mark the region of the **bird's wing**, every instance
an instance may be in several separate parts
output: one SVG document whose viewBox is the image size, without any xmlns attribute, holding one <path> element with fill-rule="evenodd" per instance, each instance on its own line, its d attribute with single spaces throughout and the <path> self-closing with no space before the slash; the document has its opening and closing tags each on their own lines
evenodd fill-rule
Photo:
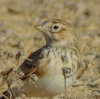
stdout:
<svg viewBox="0 0 100 99">
<path fill-rule="evenodd" d="M 41 59 L 42 61 L 44 56 L 42 54 L 41 56 L 42 48 L 38 50 L 30 55 L 22 64 L 19 68 L 20 71 L 24 73 L 24 76 L 20 78 L 23 80 L 25 80 L 27 78 L 37 70 L 40 65 Z"/>
</svg>

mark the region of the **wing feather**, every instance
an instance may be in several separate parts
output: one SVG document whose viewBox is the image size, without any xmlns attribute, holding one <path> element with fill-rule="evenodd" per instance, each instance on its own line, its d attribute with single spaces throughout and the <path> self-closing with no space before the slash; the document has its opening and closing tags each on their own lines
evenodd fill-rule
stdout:
<svg viewBox="0 0 100 99">
<path fill-rule="evenodd" d="M 42 48 L 38 50 L 30 55 L 22 64 L 19 68 L 19 71 L 20 69 L 22 73 L 23 71 L 24 75 L 21 79 L 25 79 L 30 76 L 30 74 L 34 73 L 36 71 L 40 64 L 40 60 L 44 57 L 40 55 L 42 51 Z"/>
</svg>

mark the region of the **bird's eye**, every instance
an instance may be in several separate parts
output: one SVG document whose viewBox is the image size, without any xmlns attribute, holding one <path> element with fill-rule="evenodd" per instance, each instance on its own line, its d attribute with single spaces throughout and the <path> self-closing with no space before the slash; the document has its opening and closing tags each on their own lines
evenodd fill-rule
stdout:
<svg viewBox="0 0 100 99">
<path fill-rule="evenodd" d="M 55 30 L 59 28 L 59 26 L 54 26 L 54 28 Z"/>
</svg>

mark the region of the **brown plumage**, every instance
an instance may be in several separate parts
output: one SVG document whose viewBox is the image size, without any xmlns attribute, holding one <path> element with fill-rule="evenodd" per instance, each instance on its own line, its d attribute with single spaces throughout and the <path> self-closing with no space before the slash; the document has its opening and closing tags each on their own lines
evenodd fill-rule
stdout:
<svg viewBox="0 0 100 99">
<path fill-rule="evenodd" d="M 44 46 L 40 49 L 35 52 L 34 52 L 27 58 L 30 60 L 25 60 L 19 68 L 24 74 L 25 75 L 20 78 L 24 81 L 24 85 L 22 86 L 20 91 L 16 90 L 15 91 L 18 95 L 23 94 L 27 95 L 25 96 L 36 97 L 52 97 L 60 93 L 64 92 L 64 88 L 65 84 L 64 79 L 62 68 L 65 67 L 67 67 L 70 71 L 66 79 L 66 87 L 67 89 L 72 86 L 76 79 L 81 75 L 80 72 L 80 71 L 84 70 L 84 62 L 81 58 L 79 48 L 78 40 L 77 36 L 72 27 L 69 23 L 63 20 L 56 19 L 52 19 L 47 21 L 46 21 L 39 25 L 35 27 L 37 29 L 42 32 L 46 40 L 46 45 Z M 38 78 L 39 79 L 35 82 L 36 86 L 34 84 L 30 84 L 28 81 L 28 80 L 34 73 Z"/>
</svg>

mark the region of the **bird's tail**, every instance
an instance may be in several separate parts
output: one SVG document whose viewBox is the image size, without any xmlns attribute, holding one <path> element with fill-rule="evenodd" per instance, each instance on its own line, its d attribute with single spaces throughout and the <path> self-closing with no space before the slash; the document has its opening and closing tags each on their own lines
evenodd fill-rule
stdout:
<svg viewBox="0 0 100 99">
<path fill-rule="evenodd" d="M 10 99 L 10 92 L 6 91 L 2 93 L 0 97 L 0 99 Z"/>
</svg>

